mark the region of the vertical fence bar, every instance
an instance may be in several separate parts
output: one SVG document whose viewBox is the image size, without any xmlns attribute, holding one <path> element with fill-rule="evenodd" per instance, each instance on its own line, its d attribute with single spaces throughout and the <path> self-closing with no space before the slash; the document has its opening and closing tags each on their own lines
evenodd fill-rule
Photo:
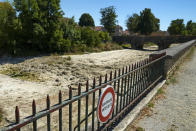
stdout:
<svg viewBox="0 0 196 131">
<path fill-rule="evenodd" d="M 122 79 L 121 83 L 122 81 L 121 86 L 121 90 L 120 103 L 120 112 L 122 108 L 122 101 L 123 89 L 123 77 Z M 123 66 L 122 75 L 124 75 L 124 68 Z"/>
<path fill-rule="evenodd" d="M 144 76 L 143 81 L 144 81 L 144 85 L 143 90 L 145 89 L 146 85 L 146 67 L 143 68 L 144 75 L 142 76 Z M 146 64 L 146 59 L 144 59 L 144 67 Z"/>
<path fill-rule="evenodd" d="M 134 94 L 134 98 L 136 98 L 137 94 L 137 71 L 135 71 L 135 75 L 134 84 L 135 91 Z M 135 65 L 135 69 L 137 69 L 137 62 Z"/>
<path fill-rule="evenodd" d="M 130 86 L 130 96 L 129 101 L 130 103 L 133 99 L 133 73 L 131 73 Z M 133 63 L 131 66 L 131 71 L 133 71 Z"/>
<path fill-rule="evenodd" d="M 133 75 L 133 99 L 135 99 L 136 95 L 136 72 L 134 72 Z M 136 68 L 136 62 L 134 65 L 134 71 Z"/>
<path fill-rule="evenodd" d="M 103 85 L 102 84 L 102 77 L 100 75 L 99 82 L 99 86 Z M 97 124 L 98 129 L 97 130 L 99 131 L 100 129 L 100 123 L 98 119 L 98 126 Z M 99 89 L 99 98 L 101 94 L 101 89 Z"/>
<path fill-rule="evenodd" d="M 105 78 L 105 82 L 103 83 L 107 83 L 108 79 L 108 75 L 106 73 Z M 104 127 L 106 123 L 103 123 L 103 125 Z"/>
<path fill-rule="evenodd" d="M 86 117 L 85 122 L 85 131 L 88 131 L 88 102 L 89 96 L 87 94 L 86 99 L 86 107 L 85 116 L 86 114 L 85 119 Z M 89 80 L 87 80 L 86 85 L 86 92 L 90 91 L 89 90 Z"/>
<path fill-rule="evenodd" d="M 118 83 L 117 92 L 117 101 L 116 110 L 116 114 L 120 113 L 118 112 L 119 106 L 119 97 L 120 83 L 120 79 L 118 79 Z M 121 70 L 119 69 L 118 73 L 118 77 L 120 77 Z"/>
<path fill-rule="evenodd" d="M 124 84 L 125 82 L 124 88 L 123 101 L 123 108 L 125 108 L 126 104 L 125 106 L 126 100 L 126 92 L 127 80 L 127 76 L 125 76 L 125 80 Z M 125 69 L 125 74 L 127 74 L 127 65 Z"/>
<path fill-rule="evenodd" d="M 138 95 L 139 91 L 138 86 L 138 82 L 139 78 L 138 69 L 136 72 L 136 98 Z M 139 63 L 137 61 L 136 68 L 136 70 L 139 66 Z"/>
<path fill-rule="evenodd" d="M 36 107 L 35 100 L 33 100 L 32 105 L 32 115 L 35 116 L 36 114 Z M 33 122 L 33 131 L 37 131 L 37 120 L 36 120 L 34 121 Z"/>
<path fill-rule="evenodd" d="M 59 131 L 62 131 L 62 108 L 60 108 L 59 111 Z M 62 94 L 60 90 L 59 93 L 59 104 L 62 104 Z"/>
<path fill-rule="evenodd" d="M 111 70 L 110 75 L 109 81 L 112 81 L 112 72 Z M 112 119 L 113 117 L 114 110 L 112 113 Z M 112 82 L 110 84 L 112 87 Z M 109 127 L 106 129 L 109 130 Z"/>
<path fill-rule="evenodd" d="M 51 129 L 50 124 L 51 126 L 51 120 L 50 122 L 51 118 L 50 112 L 47 116 L 47 130 L 50 131 Z M 51 109 L 50 108 L 50 98 L 48 94 L 47 96 L 46 102 L 47 104 L 47 110 Z"/>
<path fill-rule="evenodd" d="M 72 103 L 70 103 L 69 106 L 69 131 L 72 131 Z M 72 98 L 72 88 L 73 87 L 69 86 L 69 100 L 73 99 Z"/>
<path fill-rule="evenodd" d="M 128 76 L 128 80 L 127 93 L 126 105 L 130 104 L 129 103 L 130 91 L 130 74 Z M 128 72 L 130 73 L 130 65 L 129 64 Z"/>
<path fill-rule="evenodd" d="M 95 109 L 95 92 L 93 92 L 93 98 L 92 111 L 92 131 L 94 131 L 94 122 L 95 112 L 94 107 Z M 96 79 L 94 77 L 93 82 L 93 90 L 95 87 L 96 83 Z"/>
<path fill-rule="evenodd" d="M 110 81 L 112 81 L 112 70 L 110 73 Z M 112 85 L 112 83 L 109 84 Z"/>
<path fill-rule="evenodd" d="M 15 111 L 15 115 L 16 123 L 17 125 L 20 121 L 20 115 L 18 106 L 16 106 Z M 20 128 L 18 128 L 17 131 L 20 131 Z"/>
<path fill-rule="evenodd" d="M 116 79 L 117 75 L 116 77 L 117 74 L 115 73 L 117 73 L 115 69 L 114 75 L 114 79 Z M 114 89 L 116 93 L 116 80 L 114 83 Z M 112 113 L 112 119 L 113 119 L 115 112 L 115 108 Z M 116 98 L 115 97 L 115 99 L 116 99 Z"/>
<path fill-rule="evenodd" d="M 105 83 L 107 83 L 107 73 L 105 76 Z"/>
<path fill-rule="evenodd" d="M 150 78 L 149 80 L 150 76 L 150 68 L 149 67 L 151 66 L 148 66 L 147 73 L 146 72 L 147 76 L 147 86 L 146 86 L 147 88 L 150 84 Z M 149 64 L 149 57 L 147 60 L 147 64 Z"/>
<path fill-rule="evenodd" d="M 142 65 L 141 64 L 141 60 L 139 63 L 139 68 L 138 72 L 139 76 L 139 84 L 138 82 L 139 86 L 139 95 L 141 93 L 142 83 L 142 73 L 141 69 L 142 71 L 141 67 Z"/>
<path fill-rule="evenodd" d="M 141 92 L 143 92 L 144 84 L 144 68 L 142 68 L 141 71 Z M 141 63 L 141 67 L 144 66 L 144 61 L 142 59 Z"/>
<path fill-rule="evenodd" d="M 78 131 L 80 131 L 80 124 L 81 110 L 81 99 L 78 99 L 78 123 L 77 121 L 78 125 Z M 81 94 L 81 84 L 79 82 L 78 89 L 78 96 L 82 95 Z"/>
<path fill-rule="evenodd" d="M 148 67 L 145 67 L 145 82 L 146 80 L 145 85 L 145 90 L 147 88 L 149 80 L 148 82 Z M 146 59 L 145 64 L 148 64 L 148 59 Z"/>
</svg>

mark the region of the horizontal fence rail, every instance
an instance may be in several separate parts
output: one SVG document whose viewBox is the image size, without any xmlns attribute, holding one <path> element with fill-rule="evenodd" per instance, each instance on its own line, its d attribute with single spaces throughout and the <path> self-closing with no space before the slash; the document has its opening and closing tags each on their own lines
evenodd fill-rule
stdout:
<svg viewBox="0 0 196 131">
<path fill-rule="evenodd" d="M 123 118 L 127 113 L 131 111 L 134 106 L 158 83 L 164 76 L 164 65 L 165 61 L 166 53 L 163 53 L 158 56 L 145 59 L 110 73 L 109 76 L 107 73 L 104 77 L 94 78 L 92 84 L 90 84 L 88 79 L 86 83 L 85 88 L 83 88 L 83 85 L 79 83 L 78 88 L 75 94 L 71 87 L 69 87 L 69 97 L 63 101 L 62 97 L 62 93 L 63 92 L 59 91 L 58 98 L 58 103 L 52 106 L 51 107 L 50 97 L 51 96 L 47 95 L 46 102 L 46 107 L 43 111 L 37 112 L 36 107 L 36 103 L 33 99 L 32 106 L 32 115 L 27 117 L 23 119 L 20 119 L 20 113 L 19 108 L 20 107 L 16 106 L 15 113 L 15 123 L 1 129 L 0 130 L 5 131 L 11 131 L 15 130 L 19 131 L 24 129 L 25 130 L 31 130 L 36 131 L 42 129 L 50 131 L 55 129 L 60 131 L 65 130 L 73 131 L 78 130 L 78 131 L 83 130 L 112 130 Z M 103 90 L 107 85 L 111 85 L 115 92 L 115 102 L 113 111 L 111 116 L 109 120 L 105 123 L 100 123 L 97 117 L 97 110 L 98 100 Z M 54 120 L 58 122 L 57 126 L 53 127 L 53 119 L 55 115 L 59 118 Z M 46 125 L 39 125 L 39 121 L 43 118 L 47 118 L 41 121 L 46 121 Z M 86 89 L 83 92 L 82 89 Z"/>
</svg>

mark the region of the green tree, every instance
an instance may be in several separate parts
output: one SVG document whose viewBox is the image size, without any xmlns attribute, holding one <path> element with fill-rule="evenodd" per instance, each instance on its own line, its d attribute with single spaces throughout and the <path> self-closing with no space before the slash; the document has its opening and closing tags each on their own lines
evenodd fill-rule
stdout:
<svg viewBox="0 0 196 131">
<path fill-rule="evenodd" d="M 193 26 L 192 35 L 196 35 L 196 23 L 195 22 L 191 25 Z"/>
<path fill-rule="evenodd" d="M 99 36 L 102 42 L 106 42 L 105 43 L 111 40 L 111 38 L 108 32 L 99 31 L 98 34 L 99 32 Z"/>
<path fill-rule="evenodd" d="M 91 15 L 87 13 L 83 13 L 85 14 L 82 14 L 79 20 L 79 25 L 83 27 L 83 26 L 87 26 L 94 27 L 95 26 L 94 21 Z"/>
<path fill-rule="evenodd" d="M 83 43 L 84 44 L 85 44 L 90 47 L 94 47 L 98 45 L 100 42 L 101 44 L 101 40 L 98 33 L 90 28 L 88 27 L 83 27 L 81 31 L 81 40 Z"/>
<path fill-rule="evenodd" d="M 187 22 L 186 26 L 186 30 L 187 30 L 189 34 L 191 34 L 193 30 L 193 24 L 192 20 L 191 20 Z"/>
<path fill-rule="evenodd" d="M 170 35 L 183 35 L 185 30 L 184 20 L 182 19 L 175 19 L 177 20 L 173 20 L 168 28 L 168 33 L 169 31 Z"/>
<path fill-rule="evenodd" d="M 15 44 L 16 32 L 16 13 L 15 11 L 9 2 L 0 2 L 0 49 L 4 49 L 4 52 L 6 49 L 9 53 L 13 53 Z"/>
<path fill-rule="evenodd" d="M 191 19 L 190 21 L 188 21 L 186 25 L 186 29 L 188 33 L 188 35 L 196 35 L 196 23 L 194 21 L 193 23 Z"/>
<path fill-rule="evenodd" d="M 59 26 L 61 25 L 60 20 L 61 17 L 62 19 L 63 12 L 61 11 L 60 4 L 60 0 L 14 0 L 14 4 L 17 11 L 19 15 L 18 16 L 22 26 L 21 35 L 21 40 L 24 45 L 30 49 L 32 48 L 37 50 L 53 52 L 54 51 L 61 51 L 60 47 L 65 47 L 64 44 L 66 43 L 63 37 L 63 29 Z"/>
<path fill-rule="evenodd" d="M 126 22 L 126 26 L 127 26 L 129 32 L 131 33 L 134 32 L 135 33 L 139 30 L 137 29 L 140 16 L 137 14 L 135 13 L 131 16 L 130 16 Z"/>
<path fill-rule="evenodd" d="M 115 32 L 116 25 L 117 19 L 116 21 L 117 16 L 114 6 L 109 6 L 111 7 L 104 8 L 103 7 L 100 11 L 102 17 L 101 19 L 101 23 L 104 27 L 111 35 Z"/>
<path fill-rule="evenodd" d="M 71 43 L 75 44 L 79 44 L 81 41 L 81 30 L 79 26 L 77 24 L 74 19 L 74 17 L 70 18 L 62 18 L 61 21 L 61 28 L 63 29 L 64 35 L 63 34 L 64 38 L 64 39 L 68 39 L 72 42 Z"/>
<path fill-rule="evenodd" d="M 151 9 L 145 8 L 141 13 L 140 11 L 140 15 L 137 28 L 137 31 L 141 33 L 142 34 L 147 35 L 151 34 L 151 33 L 159 30 L 160 26 L 160 20 L 154 16 L 154 15 L 151 11 Z"/>
<path fill-rule="evenodd" d="M 44 27 L 44 28 L 47 33 L 46 34 L 45 41 L 47 42 L 48 40 L 48 47 L 50 52 L 59 51 L 62 46 L 64 46 L 65 39 L 64 41 L 63 36 L 63 31 L 61 27 L 59 26 L 61 25 L 60 21 L 61 17 L 62 19 L 63 13 L 60 7 L 60 0 L 39 0 L 39 5 L 41 5 L 44 7 L 40 8 L 41 16 L 41 22 Z"/>
</svg>

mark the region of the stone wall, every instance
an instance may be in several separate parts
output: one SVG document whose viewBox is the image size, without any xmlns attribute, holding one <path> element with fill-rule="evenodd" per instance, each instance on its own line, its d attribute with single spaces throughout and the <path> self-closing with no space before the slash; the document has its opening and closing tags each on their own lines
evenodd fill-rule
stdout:
<svg viewBox="0 0 196 131">
<path fill-rule="evenodd" d="M 170 48 L 155 52 L 151 54 L 150 53 L 150 58 L 153 58 L 160 55 L 161 54 L 166 53 L 166 57 L 164 69 L 165 71 L 165 76 L 167 76 L 168 72 L 170 72 L 176 64 L 182 57 L 183 56 L 187 53 L 189 49 L 196 45 L 196 40 L 192 40 L 187 42 L 180 44 L 182 45 L 175 46 Z"/>
</svg>

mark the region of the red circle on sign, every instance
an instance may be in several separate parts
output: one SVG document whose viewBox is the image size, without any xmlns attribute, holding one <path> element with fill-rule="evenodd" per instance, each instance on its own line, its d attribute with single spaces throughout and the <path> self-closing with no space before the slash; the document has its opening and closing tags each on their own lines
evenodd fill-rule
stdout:
<svg viewBox="0 0 196 131">
<path fill-rule="evenodd" d="M 110 86 L 106 87 L 106 88 L 101 96 L 100 100 L 99 98 L 98 111 L 98 118 L 100 122 L 105 123 L 110 117 L 112 113 L 114 107 L 115 99 L 115 93 L 113 88 L 111 87 L 113 86 Z M 111 93 L 112 95 L 113 100 L 112 107 L 109 112 L 107 116 L 104 116 L 102 112 L 102 107 L 103 101 L 105 97 L 108 93 Z"/>
</svg>

